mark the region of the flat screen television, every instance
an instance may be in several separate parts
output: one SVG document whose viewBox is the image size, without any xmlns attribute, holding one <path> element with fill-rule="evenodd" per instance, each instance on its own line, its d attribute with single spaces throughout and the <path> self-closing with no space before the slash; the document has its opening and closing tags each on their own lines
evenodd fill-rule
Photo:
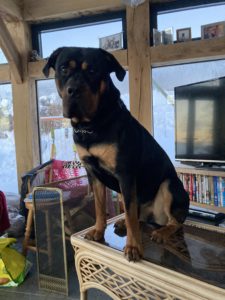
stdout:
<svg viewBox="0 0 225 300">
<path fill-rule="evenodd" d="M 204 164 L 225 165 L 225 76 L 217 79 L 176 87 L 175 88 L 175 159 L 182 162 L 194 162 Z"/>
</svg>

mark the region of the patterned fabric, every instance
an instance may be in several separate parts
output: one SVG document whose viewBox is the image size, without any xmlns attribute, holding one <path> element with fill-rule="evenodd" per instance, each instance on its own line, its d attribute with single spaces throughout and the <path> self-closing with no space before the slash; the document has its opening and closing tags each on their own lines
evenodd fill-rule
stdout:
<svg viewBox="0 0 225 300">
<path fill-rule="evenodd" d="M 54 159 L 49 169 L 46 170 L 45 177 L 45 181 L 46 183 L 53 182 L 57 181 L 64 180 L 76 177 L 85 174 L 82 174 L 83 168 L 81 168 L 81 165 L 79 161 L 66 161 L 58 160 Z"/>
</svg>

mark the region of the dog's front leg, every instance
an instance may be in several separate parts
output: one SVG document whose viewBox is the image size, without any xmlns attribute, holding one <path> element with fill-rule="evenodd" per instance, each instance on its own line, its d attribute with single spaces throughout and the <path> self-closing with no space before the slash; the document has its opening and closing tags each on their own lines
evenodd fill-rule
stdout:
<svg viewBox="0 0 225 300">
<path fill-rule="evenodd" d="M 95 227 L 89 231 L 88 232 L 85 236 L 85 238 L 89 240 L 100 241 L 104 239 L 104 234 L 106 226 L 106 189 L 104 185 L 96 178 L 95 177 L 92 181 L 92 187 L 94 195 L 95 203 L 96 220 Z"/>
<path fill-rule="evenodd" d="M 127 232 L 127 238 L 126 245 L 124 249 L 124 253 L 126 257 L 129 261 L 137 261 L 141 259 L 143 255 L 142 237 L 141 234 L 140 226 L 138 218 L 138 207 L 137 203 L 135 187 L 124 184 L 126 185 L 121 185 L 122 199 L 124 203 L 125 215 L 125 220 Z"/>
</svg>

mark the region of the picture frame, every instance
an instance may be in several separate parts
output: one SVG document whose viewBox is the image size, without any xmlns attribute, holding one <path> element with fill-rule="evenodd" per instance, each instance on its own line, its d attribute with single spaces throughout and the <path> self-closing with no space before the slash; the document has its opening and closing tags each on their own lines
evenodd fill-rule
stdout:
<svg viewBox="0 0 225 300">
<path fill-rule="evenodd" d="M 203 25 L 201 27 L 201 38 L 204 39 L 208 39 L 217 38 L 225 36 L 225 21 L 221 22 L 219 22 Z"/>
<path fill-rule="evenodd" d="M 153 44 L 154 46 L 158 46 L 162 44 L 162 35 L 161 31 L 160 31 L 155 28 L 153 28 Z"/>
<path fill-rule="evenodd" d="M 162 44 L 166 45 L 171 44 L 173 44 L 173 28 L 171 27 L 168 28 L 163 30 L 162 33 Z"/>
<path fill-rule="evenodd" d="M 107 51 L 112 51 L 122 49 L 122 33 L 123 32 L 119 33 L 103 37 L 99 38 L 99 47 Z"/>
<path fill-rule="evenodd" d="M 177 29 L 176 32 L 176 36 L 177 42 L 183 42 L 190 41 L 192 37 L 191 36 L 191 27 L 187 27 L 189 28 L 185 28 Z"/>
</svg>

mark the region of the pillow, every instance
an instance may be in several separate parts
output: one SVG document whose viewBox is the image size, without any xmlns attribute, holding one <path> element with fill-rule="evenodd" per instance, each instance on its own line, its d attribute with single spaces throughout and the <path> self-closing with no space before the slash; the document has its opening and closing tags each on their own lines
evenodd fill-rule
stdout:
<svg viewBox="0 0 225 300">
<path fill-rule="evenodd" d="M 79 161 L 65 161 L 53 159 L 51 166 L 45 172 L 45 182 L 48 183 L 72 178 L 86 174 L 84 173 L 84 169 Z"/>
</svg>

